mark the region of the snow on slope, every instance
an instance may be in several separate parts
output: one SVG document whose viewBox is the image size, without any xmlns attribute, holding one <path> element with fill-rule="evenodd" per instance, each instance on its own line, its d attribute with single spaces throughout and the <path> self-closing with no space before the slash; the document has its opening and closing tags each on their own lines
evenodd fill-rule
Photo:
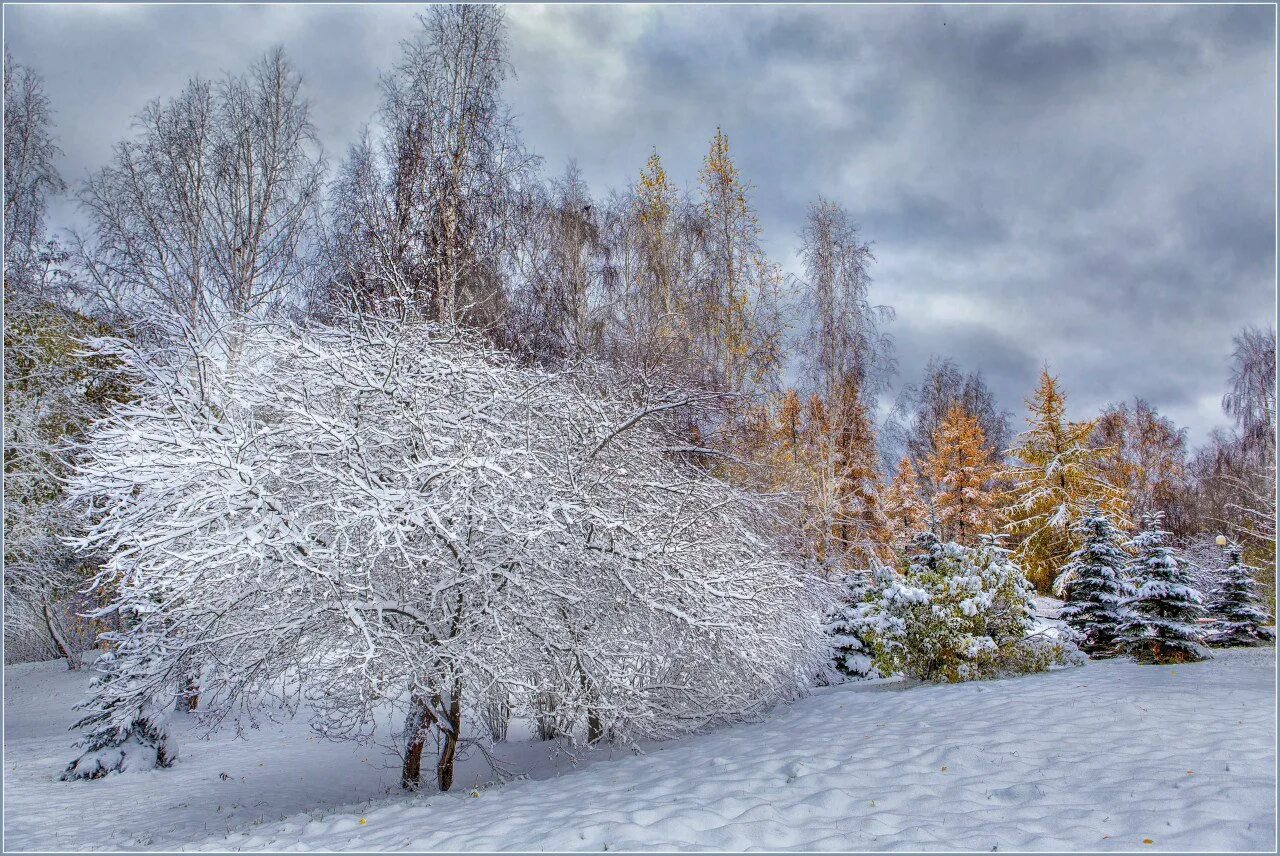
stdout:
<svg viewBox="0 0 1280 856">
<path fill-rule="evenodd" d="M 855 685 L 824 690 L 763 722 L 655 746 L 644 756 L 605 760 L 546 781 L 523 781 L 480 791 L 390 798 L 328 814 L 312 813 L 255 826 L 241 813 L 231 834 L 206 836 L 194 814 L 185 831 L 198 849 L 332 849 L 536 850 L 727 849 L 1273 850 L 1275 843 L 1275 651 L 1269 649 L 1225 651 L 1209 662 L 1164 668 L 1114 661 L 1025 678 L 951 686 Z M 94 788 L 132 788 L 130 781 L 147 780 L 155 812 L 134 792 L 130 816 L 117 826 L 149 827 L 177 795 L 213 815 L 212 787 L 170 796 L 189 780 L 203 782 L 218 768 L 243 776 L 246 758 L 192 754 L 201 744 L 186 743 L 187 758 L 173 770 L 90 783 L 55 783 L 55 762 L 7 746 L 5 819 L 11 846 L 64 846 L 90 819 Z M 258 789 L 273 811 L 316 791 L 315 806 L 327 802 L 348 770 L 312 759 L 303 770 L 309 780 L 282 796 Z M 10 813 L 11 798 L 42 805 L 46 817 L 35 824 Z M 9 717 L 33 702 L 11 683 Z M 169 828 L 155 843 L 174 842 L 182 830 Z M 353 801 L 375 792 L 355 788 Z"/>
</svg>

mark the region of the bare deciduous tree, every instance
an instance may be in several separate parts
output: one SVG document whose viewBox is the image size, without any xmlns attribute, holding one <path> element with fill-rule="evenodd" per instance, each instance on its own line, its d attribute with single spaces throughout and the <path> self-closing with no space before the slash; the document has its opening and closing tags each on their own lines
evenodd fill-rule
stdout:
<svg viewBox="0 0 1280 856">
<path fill-rule="evenodd" d="M 835 202 L 821 198 L 810 206 L 807 222 L 801 234 L 801 259 L 804 266 L 803 295 L 810 326 L 802 359 L 811 389 L 833 403 L 840 389 L 855 388 L 867 403 L 874 404 L 874 395 L 883 389 L 893 368 L 892 342 L 883 328 L 894 317 L 891 307 L 871 305 L 869 298 L 871 246 L 863 241 L 846 210 Z"/>
<path fill-rule="evenodd" d="M 303 276 L 301 260 L 322 184 L 323 164 L 298 75 L 278 47 L 240 76 L 230 75 L 217 84 L 193 78 L 176 98 L 150 103 L 135 119 L 135 135 L 117 144 L 112 163 L 85 182 L 79 197 L 92 223 L 92 238 L 78 241 L 79 257 L 97 295 L 121 318 L 151 323 L 166 315 L 192 330 L 209 332 L 236 318 L 259 316 L 292 299 Z"/>
<path fill-rule="evenodd" d="M 325 256 L 330 272 L 320 292 L 320 305 L 350 306 L 383 314 L 426 317 L 498 332 L 505 312 L 504 263 L 512 245 L 517 186 L 535 162 L 523 149 L 513 122 L 501 98 L 501 86 L 508 73 L 502 9 L 491 5 L 441 5 L 420 16 L 418 33 L 402 43 L 401 61 L 383 78 L 382 145 L 366 140 L 352 149 L 336 183 Z"/>
<path fill-rule="evenodd" d="M 4 257 L 5 296 L 7 300 L 22 292 L 39 292 L 42 247 L 45 241 L 45 217 L 48 197 L 65 191 L 65 185 L 54 163 L 60 152 L 52 135 L 52 109 L 39 73 L 15 61 L 6 46 L 4 56 Z"/>
</svg>

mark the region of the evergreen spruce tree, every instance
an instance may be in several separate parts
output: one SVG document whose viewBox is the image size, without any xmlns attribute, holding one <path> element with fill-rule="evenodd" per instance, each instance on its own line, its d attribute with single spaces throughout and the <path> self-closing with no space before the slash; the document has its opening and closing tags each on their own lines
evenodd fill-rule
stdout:
<svg viewBox="0 0 1280 856">
<path fill-rule="evenodd" d="M 826 627 L 827 632 L 832 638 L 833 665 L 836 671 L 846 679 L 855 680 L 875 677 L 879 675 L 872 662 L 874 654 L 868 635 L 869 624 L 876 587 L 872 573 L 864 570 L 856 570 L 846 575 L 844 580 L 845 592 L 841 602 L 834 611 Z"/>
<path fill-rule="evenodd" d="M 1129 620 L 1129 611 L 1125 603 L 1137 593 L 1122 575 L 1129 556 L 1120 547 L 1120 533 L 1102 511 L 1095 506 L 1090 508 L 1075 528 L 1075 536 L 1083 540 L 1082 546 L 1074 551 L 1055 585 L 1055 589 L 1064 590 L 1067 603 L 1060 612 L 1060 618 L 1079 634 L 1081 649 L 1093 656 L 1114 656 L 1118 635 Z"/>
<path fill-rule="evenodd" d="M 172 766 L 178 756 L 177 743 L 169 733 L 168 724 L 173 695 L 168 694 L 145 705 L 135 705 L 132 700 L 135 678 L 128 673 L 130 669 L 145 672 L 158 667 L 163 659 L 148 651 L 128 650 L 104 653 L 95 665 L 103 674 L 94 680 L 94 696 L 76 707 L 88 713 L 73 727 L 85 730 L 85 735 L 76 745 L 84 751 L 63 770 L 61 780 L 96 779 L 113 772 L 141 771 Z M 136 661 L 128 664 L 120 662 L 122 656 Z M 117 641 L 112 633 L 106 633 L 107 641 Z"/>
<path fill-rule="evenodd" d="M 1229 566 L 1223 573 L 1221 587 L 1212 600 L 1209 609 L 1215 620 L 1209 639 L 1210 644 L 1219 647 L 1257 645 L 1275 639 L 1275 629 L 1264 626 L 1268 619 L 1267 611 L 1260 608 L 1253 568 L 1244 561 L 1240 545 L 1232 542 L 1226 549 Z"/>
<path fill-rule="evenodd" d="M 1181 663 L 1207 659 L 1210 655 L 1200 644 L 1204 634 L 1195 621 L 1204 613 L 1201 594 L 1193 587 L 1189 569 L 1165 543 L 1168 533 L 1162 529 L 1163 513 L 1143 515 L 1143 528 L 1130 544 L 1138 553 L 1128 564 L 1128 573 L 1138 586 L 1136 595 L 1127 602 L 1132 613 L 1122 628 L 1117 643 L 1120 649 L 1141 662 L 1158 663 Z"/>
</svg>

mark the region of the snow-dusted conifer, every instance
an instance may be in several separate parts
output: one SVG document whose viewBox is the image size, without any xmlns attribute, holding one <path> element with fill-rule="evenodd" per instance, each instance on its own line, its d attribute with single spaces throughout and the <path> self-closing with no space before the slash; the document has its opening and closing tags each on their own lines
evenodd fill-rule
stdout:
<svg viewBox="0 0 1280 856">
<path fill-rule="evenodd" d="M 1071 646 L 1057 642 L 1034 639 L 1034 602 L 1030 583 L 993 536 L 985 536 L 977 548 L 941 541 L 930 531 L 913 539 L 914 551 L 903 575 L 887 572 L 866 622 L 876 655 L 875 664 L 883 674 L 901 673 L 919 679 L 952 682 L 1046 669 L 1073 659 Z"/>
<path fill-rule="evenodd" d="M 1169 534 L 1162 528 L 1163 513 L 1144 514 L 1142 529 L 1128 545 L 1137 552 L 1127 565 L 1128 575 L 1137 587 L 1137 592 L 1127 603 L 1131 613 L 1121 628 L 1117 643 L 1120 649 L 1141 662 L 1164 663 L 1194 662 L 1210 656 L 1200 643 L 1204 634 L 1195 621 L 1204 613 L 1201 593 L 1193 586 L 1189 569 L 1165 542 Z"/>
<path fill-rule="evenodd" d="M 1210 603 L 1209 610 L 1215 619 L 1208 642 L 1217 647 L 1258 645 L 1275 639 L 1275 629 L 1264 626 L 1268 620 L 1268 613 L 1260 607 L 1254 573 L 1255 569 L 1244 561 L 1240 544 L 1232 542 L 1225 550 L 1229 564 L 1222 574 L 1220 587 Z"/>
<path fill-rule="evenodd" d="M 126 687 L 134 678 L 120 669 L 121 661 L 115 652 L 107 652 L 98 658 L 94 666 L 103 674 L 95 679 L 95 698 L 106 700 L 106 704 L 89 706 L 89 713 L 75 725 L 86 735 L 76 744 L 84 751 L 68 765 L 61 776 L 63 780 L 96 779 L 114 772 L 139 772 L 172 766 L 178 758 L 177 744 L 168 732 L 169 706 L 148 698 L 132 696 Z M 159 658 L 148 657 L 146 652 L 135 652 L 138 661 L 154 663 Z"/>
<path fill-rule="evenodd" d="M 1120 545 L 1121 535 L 1105 514 L 1094 505 L 1077 525 L 1076 536 L 1084 540 L 1082 546 L 1071 554 L 1070 560 L 1055 583 L 1055 590 L 1062 591 L 1067 602 L 1058 616 L 1080 635 L 1080 647 L 1092 656 L 1110 656 L 1115 654 L 1116 641 L 1121 629 L 1129 619 L 1128 600 L 1137 593 L 1122 572 L 1129 558 Z"/>
<path fill-rule="evenodd" d="M 879 677 L 873 663 L 874 653 L 870 639 L 874 601 L 877 596 L 877 577 L 874 571 L 855 570 L 846 575 L 841 599 L 831 613 L 826 629 L 831 638 L 834 671 L 845 679 L 854 680 Z"/>
</svg>

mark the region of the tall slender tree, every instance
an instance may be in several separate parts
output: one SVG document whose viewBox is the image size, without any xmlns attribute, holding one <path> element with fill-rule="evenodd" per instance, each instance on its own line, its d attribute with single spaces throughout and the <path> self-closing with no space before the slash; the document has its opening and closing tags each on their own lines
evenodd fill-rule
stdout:
<svg viewBox="0 0 1280 856">
<path fill-rule="evenodd" d="M 336 183 L 325 246 L 326 277 L 317 293 L 319 306 L 346 304 L 382 314 L 411 314 L 500 333 L 507 306 L 503 275 L 518 210 L 517 190 L 536 162 L 525 150 L 500 92 L 508 71 L 504 15 L 501 6 L 453 4 L 435 6 L 419 18 L 417 31 L 402 43 L 400 59 L 382 79 L 381 147 L 367 138 L 349 153 Z"/>
<path fill-rule="evenodd" d="M 1036 394 L 1028 401 L 1028 428 L 1013 451 L 1016 461 L 1007 474 L 1012 485 L 1006 506 L 1004 528 L 1019 539 L 1014 556 L 1040 590 L 1046 591 L 1070 556 L 1080 545 L 1078 523 L 1092 514 L 1088 509 L 1096 507 L 1121 526 L 1128 527 L 1128 504 L 1123 491 L 1106 479 L 1101 465 L 1109 451 L 1090 446 L 1089 439 L 1094 429 L 1094 422 L 1074 422 L 1067 419 L 1065 400 L 1056 380 L 1045 368 L 1041 373 Z"/>
<path fill-rule="evenodd" d="M 928 459 L 928 471 L 935 488 L 933 501 L 939 537 L 969 546 L 977 546 L 982 535 L 991 534 L 996 525 L 994 479 L 998 469 L 990 460 L 980 422 L 960 405 L 953 405 L 935 432 L 933 450 Z"/>
<path fill-rule="evenodd" d="M 749 202 L 749 184 L 743 179 L 731 155 L 727 135 L 717 127 L 698 179 L 706 263 L 699 289 L 702 311 L 695 313 L 704 325 L 701 337 L 709 360 L 725 390 L 736 393 L 770 386 L 781 362 L 781 325 L 776 306 L 780 275 L 763 250 L 758 218 Z"/>
</svg>

